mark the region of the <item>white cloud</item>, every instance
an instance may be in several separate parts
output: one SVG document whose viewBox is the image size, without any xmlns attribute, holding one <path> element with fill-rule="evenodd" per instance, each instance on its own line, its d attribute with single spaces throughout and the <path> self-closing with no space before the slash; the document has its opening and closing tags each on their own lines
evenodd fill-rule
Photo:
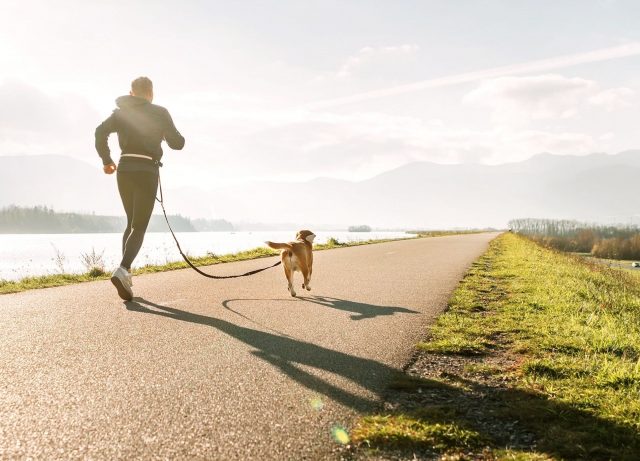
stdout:
<svg viewBox="0 0 640 461">
<path fill-rule="evenodd" d="M 337 71 L 323 74 L 315 80 L 338 79 L 349 79 L 366 65 L 378 64 L 381 66 L 388 65 L 388 57 L 408 56 L 414 54 L 419 51 L 419 46 L 415 44 L 401 44 L 403 45 L 375 47 L 367 46 L 362 48 L 355 54 L 347 58 Z"/>
<path fill-rule="evenodd" d="M 612 88 L 600 92 L 590 97 L 588 101 L 591 105 L 603 107 L 610 112 L 622 107 L 628 107 L 632 105 L 631 100 L 635 96 L 635 92 L 628 88 Z"/>
<path fill-rule="evenodd" d="M 598 150 L 600 141 L 587 134 L 564 131 L 552 131 L 496 127 L 486 130 L 451 127 L 438 120 L 424 120 L 418 117 L 398 116 L 381 113 L 367 112 L 344 114 L 298 110 L 278 113 L 262 112 L 248 112 L 244 119 L 239 112 L 231 125 L 245 129 L 228 137 L 221 131 L 216 134 L 217 141 L 224 144 L 225 159 L 219 164 L 222 169 L 241 168 L 247 176 L 302 180 L 320 176 L 328 176 L 354 180 L 366 178 L 412 161 L 431 161 L 441 163 L 457 163 L 464 162 L 497 163 L 523 160 L 539 152 L 580 155 Z"/>
<path fill-rule="evenodd" d="M 640 55 L 640 42 L 631 42 L 618 46 L 595 50 L 588 52 L 562 56 L 492 68 L 426 80 L 355 94 L 349 96 L 323 100 L 311 103 L 306 106 L 313 109 L 320 109 L 339 106 L 418 91 L 431 88 L 438 88 L 485 80 L 504 76 L 540 72 L 569 67 L 581 64 L 592 63 Z"/>
<path fill-rule="evenodd" d="M 610 111 L 627 104 L 634 92 L 627 88 L 613 88 L 604 90 L 594 81 L 576 77 L 570 78 L 555 74 L 521 77 L 508 76 L 482 81 L 478 87 L 468 93 L 462 100 L 466 103 L 476 104 L 490 108 L 494 118 L 498 122 L 511 124 L 523 121 L 546 119 L 560 119 L 573 117 L 588 105 L 603 107 Z"/>
<path fill-rule="evenodd" d="M 412 161 L 498 163 L 522 160 L 543 151 L 561 154 L 584 154 L 599 150 L 610 140 L 559 128 L 540 130 L 503 125 L 480 129 L 468 124 L 454 125 L 441 120 L 376 112 L 337 113 L 297 108 L 275 110 L 271 101 L 243 93 L 206 92 L 181 95 L 167 102 L 176 123 L 187 139 L 187 149 L 181 153 L 167 152 L 164 173 L 168 181 L 178 184 L 192 182 L 207 185 L 244 181 L 251 178 L 289 180 L 304 180 L 319 176 L 327 176 L 354 180 L 367 178 Z M 45 94 L 32 87 L 24 85 L 10 88 L 0 87 L 0 102 L 4 112 L 0 113 L 1 152 L 6 153 L 75 153 L 89 162 L 93 157 L 93 129 L 107 114 L 96 114 L 78 97 Z M 570 79 L 564 86 L 579 92 L 590 91 L 593 86 L 588 80 Z M 525 101 L 536 100 L 529 91 L 512 93 Z M 17 107 L 25 111 L 25 116 L 11 117 Z"/>
<path fill-rule="evenodd" d="M 67 154 L 83 154 L 87 149 L 87 143 L 93 148 L 93 131 L 100 121 L 100 117 L 82 96 L 67 93 L 51 95 L 25 83 L 13 81 L 0 84 L 0 151 L 4 154 L 44 154 L 48 153 Z"/>
</svg>

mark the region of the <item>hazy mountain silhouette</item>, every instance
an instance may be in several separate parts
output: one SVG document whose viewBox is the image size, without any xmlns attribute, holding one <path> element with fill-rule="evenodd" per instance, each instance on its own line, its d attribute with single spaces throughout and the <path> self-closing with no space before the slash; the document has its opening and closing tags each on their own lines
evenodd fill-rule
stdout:
<svg viewBox="0 0 640 461">
<path fill-rule="evenodd" d="M 121 211 L 121 204 L 112 202 L 118 197 L 117 187 L 114 180 L 103 174 L 98 161 L 96 166 L 66 156 L 50 155 L 40 155 L 36 156 L 0 156 L 0 207 L 12 204 L 21 206 L 44 205 L 68 211 L 99 211 L 108 214 Z"/>
<path fill-rule="evenodd" d="M 171 212 L 189 216 L 203 215 L 233 221 L 311 223 L 332 223 L 345 226 L 363 222 L 375 227 L 417 227 L 426 228 L 504 226 L 509 219 L 516 217 L 570 218 L 593 221 L 626 222 L 640 214 L 640 199 L 637 192 L 640 173 L 640 151 L 628 151 L 616 155 L 560 156 L 542 153 L 522 162 L 494 166 L 467 164 L 445 165 L 423 162 L 411 163 L 364 181 L 355 182 L 324 178 L 302 183 L 259 182 L 207 191 L 194 188 L 164 191 L 170 199 Z M 103 174 L 99 168 L 71 158 L 58 156 L 29 156 L 25 157 L 0 157 L 0 205 L 46 205 L 63 210 L 121 213 L 115 182 Z"/>
</svg>

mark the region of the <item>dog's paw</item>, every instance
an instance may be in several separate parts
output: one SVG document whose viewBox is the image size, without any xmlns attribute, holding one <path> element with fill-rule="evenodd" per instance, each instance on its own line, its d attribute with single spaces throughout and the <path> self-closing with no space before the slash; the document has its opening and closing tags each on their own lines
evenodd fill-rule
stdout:
<svg viewBox="0 0 640 461">
<path fill-rule="evenodd" d="M 311 291 L 311 287 L 307 285 L 306 287 L 305 287 L 307 291 Z"/>
<path fill-rule="evenodd" d="M 292 297 L 296 297 L 296 292 L 293 290 L 291 290 L 290 293 Z"/>
</svg>

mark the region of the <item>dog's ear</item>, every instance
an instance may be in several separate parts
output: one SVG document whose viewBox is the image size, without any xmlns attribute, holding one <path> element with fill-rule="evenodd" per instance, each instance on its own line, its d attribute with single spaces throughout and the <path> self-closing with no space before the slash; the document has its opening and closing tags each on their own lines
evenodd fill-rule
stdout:
<svg viewBox="0 0 640 461">
<path fill-rule="evenodd" d="M 315 238 L 315 234 L 312 232 L 308 230 L 300 230 L 296 235 L 296 239 L 299 240 L 305 240 L 311 243 L 313 243 L 313 239 Z"/>
<path fill-rule="evenodd" d="M 300 232 L 300 233 L 303 239 L 309 242 L 309 243 L 313 243 L 314 237 L 315 239 L 315 234 L 312 232 L 308 230 L 304 230 Z"/>
</svg>

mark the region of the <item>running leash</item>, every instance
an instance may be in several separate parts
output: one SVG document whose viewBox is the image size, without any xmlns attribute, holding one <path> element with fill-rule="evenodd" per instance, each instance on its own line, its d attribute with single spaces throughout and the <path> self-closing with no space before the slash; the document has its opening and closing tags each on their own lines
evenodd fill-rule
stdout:
<svg viewBox="0 0 640 461">
<path fill-rule="evenodd" d="M 192 263 L 182 250 L 175 234 L 169 222 L 167 214 L 164 205 L 162 185 L 159 170 L 158 173 L 158 180 L 160 195 L 160 200 L 156 196 L 156 200 L 160 203 L 166 222 L 180 253 L 186 263 L 199 274 L 206 277 L 214 279 L 226 279 L 244 277 L 253 275 L 279 265 L 281 265 L 281 260 L 272 265 L 267 267 L 247 272 L 243 274 L 224 276 L 217 276 L 205 273 Z M 163 166 L 160 162 L 157 162 L 159 167 Z"/>
</svg>

